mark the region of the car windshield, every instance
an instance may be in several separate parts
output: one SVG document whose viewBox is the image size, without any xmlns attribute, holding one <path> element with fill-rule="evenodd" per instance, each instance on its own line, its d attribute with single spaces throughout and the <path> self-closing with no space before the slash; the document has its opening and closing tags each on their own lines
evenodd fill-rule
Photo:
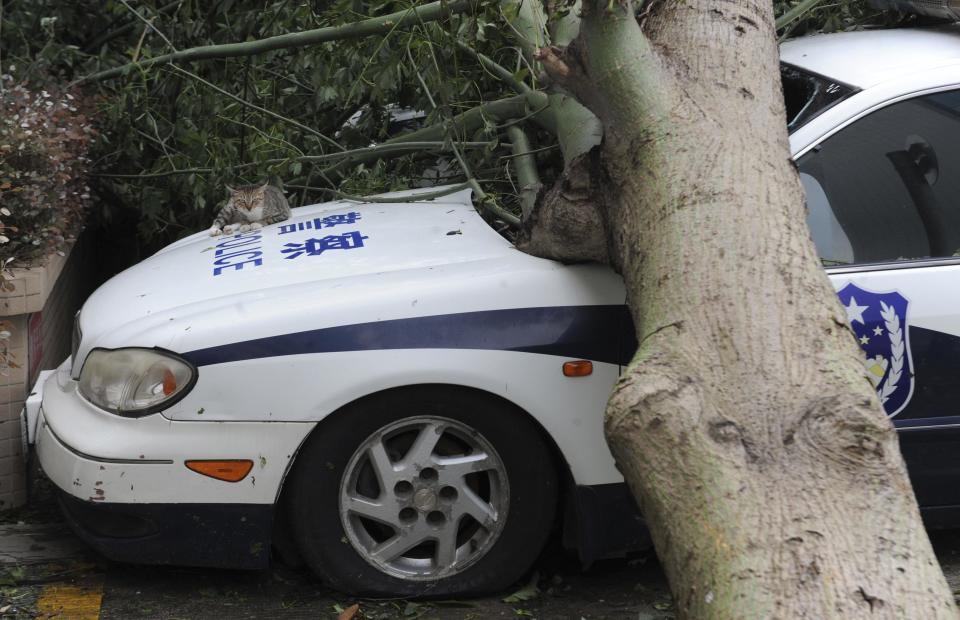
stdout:
<svg viewBox="0 0 960 620">
<path fill-rule="evenodd" d="M 786 108 L 788 131 L 793 132 L 826 110 L 855 92 L 855 88 L 785 63 L 781 63 L 781 75 Z"/>
</svg>

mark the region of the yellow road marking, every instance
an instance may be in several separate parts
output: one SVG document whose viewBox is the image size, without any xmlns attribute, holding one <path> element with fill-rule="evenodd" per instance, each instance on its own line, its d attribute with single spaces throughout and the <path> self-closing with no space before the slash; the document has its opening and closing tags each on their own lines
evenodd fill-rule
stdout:
<svg viewBox="0 0 960 620">
<path fill-rule="evenodd" d="M 64 620 L 99 620 L 103 593 L 103 585 L 100 581 L 82 586 L 55 584 L 48 585 L 43 588 L 37 601 L 37 609 L 40 613 L 52 618 L 60 618 Z"/>
</svg>

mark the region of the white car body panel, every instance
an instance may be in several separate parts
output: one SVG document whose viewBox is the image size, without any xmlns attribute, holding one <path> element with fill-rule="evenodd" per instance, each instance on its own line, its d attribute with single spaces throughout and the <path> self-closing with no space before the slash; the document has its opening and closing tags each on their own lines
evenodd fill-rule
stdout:
<svg viewBox="0 0 960 620">
<path fill-rule="evenodd" d="M 943 286 L 944 281 L 955 281 L 960 274 L 960 265 L 952 264 L 944 264 L 894 269 L 877 269 L 852 273 L 834 269 L 829 276 L 837 291 L 850 282 L 861 288 L 878 291 L 908 290 L 911 304 L 910 325 L 960 337 L 960 325 L 956 320 L 956 309 L 960 307 L 960 288 Z"/>
<path fill-rule="evenodd" d="M 934 29 L 880 29 L 807 36 L 787 41 L 780 46 L 781 61 L 800 67 L 862 89 L 869 89 L 886 80 L 910 76 L 920 70 L 937 69 L 960 59 L 960 27 L 954 24 Z"/>
<path fill-rule="evenodd" d="M 514 307 L 624 303 L 620 279 L 595 264 L 571 267 L 518 252 L 483 221 L 471 205 L 468 191 L 441 203 L 422 204 L 363 205 L 335 203 L 295 209 L 292 220 L 232 239 L 194 234 L 113 278 L 89 298 L 79 319 L 83 340 L 76 357 L 82 361 L 93 347 L 156 346 L 183 351 L 299 331 L 379 320 Z M 330 213 L 363 212 L 359 226 L 369 238 L 365 247 L 322 256 L 323 262 L 306 260 L 320 257 L 302 256 L 289 263 L 280 255 L 286 242 L 302 239 L 305 233 L 287 236 L 276 234 L 281 227 L 305 222 Z M 263 265 L 213 274 L 216 246 L 256 238 L 250 246 L 270 257 Z M 235 258 L 246 261 L 253 253 Z"/>
<path fill-rule="evenodd" d="M 36 450 L 45 472 L 59 488 L 82 500 L 116 503 L 170 503 L 172 494 L 181 502 L 273 504 L 291 458 L 314 425 L 301 423 L 240 422 L 228 424 L 213 422 L 175 422 L 158 415 L 137 419 L 125 418 L 97 409 L 77 394 L 77 383 L 69 378 L 69 365 L 66 361 L 42 386 L 44 405 L 38 416 Z M 239 459 L 251 459 L 255 463 L 250 475 L 238 483 L 227 483 L 195 473 L 184 466 L 184 461 L 194 459 Z"/>
<path fill-rule="evenodd" d="M 390 388 L 429 383 L 457 385 L 481 390 L 510 401 L 534 418 L 557 446 L 576 485 L 603 485 L 623 482 L 603 439 L 603 409 L 621 368 L 615 359 L 595 360 L 591 377 L 564 378 L 561 363 L 576 358 L 499 346 L 381 346 L 262 354 L 257 347 L 281 337 L 292 343 L 324 337 L 318 332 L 364 325 L 380 330 L 405 329 L 403 321 L 433 317 L 453 317 L 460 314 L 530 309 L 622 307 L 626 299 L 622 280 L 604 265 L 565 265 L 520 253 L 482 220 L 465 191 L 425 203 L 360 204 L 342 201 L 295 209 L 290 220 L 239 236 L 210 238 L 204 232 L 185 238 L 110 280 L 87 301 L 78 320 L 83 335 L 73 366 L 68 362 L 42 385 L 42 407 L 27 412 L 28 423 L 36 425 L 37 449 L 44 468 L 59 488 L 80 500 L 124 504 L 174 503 L 273 504 L 301 443 L 326 417 L 364 396 Z M 790 136 L 791 151 L 796 159 L 839 130 L 883 106 L 923 93 L 955 88 L 960 84 L 960 28 L 940 30 L 865 32 L 804 39 L 782 45 L 784 61 L 862 89 L 818 115 Z M 199 379 L 188 395 L 158 414 L 131 420 L 99 410 L 78 394 L 77 381 L 85 358 L 93 348 L 162 347 L 198 362 Z M 910 325 L 960 337 L 954 310 L 960 306 L 960 288 L 943 288 L 943 277 L 956 277 L 960 259 L 827 269 L 837 290 L 851 283 L 868 291 L 901 291 L 910 301 Z M 254 459 L 254 478 L 228 484 L 187 470 L 184 459 Z M 323 217 L 345 220 L 319 229 Z M 317 239 L 336 236 L 327 247 Z M 417 191 L 394 194 L 401 200 Z"/>
<path fill-rule="evenodd" d="M 623 305 L 623 282 L 607 268 L 596 265 L 569 266 L 523 254 L 489 228 L 473 208 L 467 191 L 426 204 L 378 204 L 334 203 L 295 209 L 292 219 L 245 235 L 211 238 L 203 232 L 180 241 L 113 278 L 89 298 L 79 318 L 82 336 L 73 369 L 68 362 L 45 385 L 43 423 L 74 451 L 88 456 L 58 482 L 79 477 L 81 484 L 62 487 L 78 498 L 89 499 L 88 477 L 96 477 L 96 461 L 125 460 L 125 477 L 143 470 L 143 483 L 109 495 L 110 503 L 156 501 L 173 491 L 176 502 L 207 501 L 238 502 L 238 486 L 211 480 L 186 469 L 181 462 L 189 458 L 265 458 L 271 471 L 257 473 L 257 489 L 245 491 L 258 502 L 274 501 L 289 459 L 314 425 L 344 405 L 377 391 L 413 384 L 438 383 L 472 387 L 506 398 L 533 416 L 559 446 L 577 483 L 594 484 L 622 481 L 603 440 L 602 407 L 619 373 L 619 364 L 596 361 L 590 377 L 565 378 L 561 373 L 564 357 L 527 352 L 466 348 L 399 349 L 293 354 L 206 364 L 199 367 L 199 380 L 190 393 L 160 414 L 132 420 L 101 411 L 77 394 L 77 380 L 85 357 L 93 348 L 158 347 L 184 354 L 253 340 L 359 324 L 515 308 Z M 298 228 L 318 217 L 348 213 L 360 214 L 354 224 L 323 228 L 322 235 L 358 230 L 366 237 L 364 246 L 284 259 L 285 243 L 298 242 L 317 232 Z M 48 432 L 40 431 L 41 459 L 49 462 L 57 452 Z M 245 262 L 240 269 L 214 265 L 218 245 L 225 259 Z M 171 466 L 136 464 L 139 458 L 175 461 Z M 103 428 L 102 434 L 77 432 L 82 428 Z"/>
<path fill-rule="evenodd" d="M 556 442 L 578 484 L 601 484 L 622 481 L 603 438 L 603 406 L 619 373 L 619 365 L 594 362 L 592 376 L 569 378 L 562 377 L 563 357 L 506 351 L 442 349 L 402 350 L 359 351 L 276 357 L 203 367 L 203 379 L 189 396 L 178 405 L 175 419 L 198 420 L 197 409 L 204 406 L 203 419 L 242 420 L 282 419 L 289 421 L 318 421 L 347 404 L 369 394 L 395 387 L 433 383 L 470 387 L 503 397 L 532 415 Z M 279 386 L 263 390 L 262 386 Z"/>
</svg>

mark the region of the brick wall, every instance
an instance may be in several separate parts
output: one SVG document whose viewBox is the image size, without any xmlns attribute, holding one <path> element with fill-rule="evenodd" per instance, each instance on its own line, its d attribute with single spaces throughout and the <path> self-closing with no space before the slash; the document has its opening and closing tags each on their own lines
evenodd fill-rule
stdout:
<svg viewBox="0 0 960 620">
<path fill-rule="evenodd" d="M 21 445 L 19 415 L 38 370 L 56 368 L 70 353 L 73 317 L 88 292 L 88 277 L 84 269 L 85 242 L 81 238 L 64 257 L 52 255 L 44 266 L 13 270 L 13 291 L 0 291 L 0 325 L 11 334 L 7 340 L 0 340 L 0 348 L 5 341 L 10 366 L 0 372 L 0 511 L 21 505 L 26 501 L 26 477 Z"/>
<path fill-rule="evenodd" d="M 4 317 L 3 328 L 12 333 L 7 342 L 7 357 L 18 366 L 5 369 L 0 377 L 0 510 L 22 505 L 26 500 L 26 484 L 21 446 L 20 426 L 18 416 L 26 394 L 27 372 L 26 362 L 27 356 L 27 314 Z M 0 312 L 4 304 L 0 300 Z"/>
</svg>

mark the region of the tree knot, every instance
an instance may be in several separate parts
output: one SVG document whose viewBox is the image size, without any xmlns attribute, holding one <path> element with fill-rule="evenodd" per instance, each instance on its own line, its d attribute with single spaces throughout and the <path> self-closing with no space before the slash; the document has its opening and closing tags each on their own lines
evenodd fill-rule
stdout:
<svg viewBox="0 0 960 620">
<path fill-rule="evenodd" d="M 716 442 L 722 444 L 729 444 L 738 441 L 741 436 L 741 432 L 739 426 L 734 422 L 727 420 L 713 420 L 708 425 L 708 435 Z"/>
<path fill-rule="evenodd" d="M 730 420 L 719 418 L 708 422 L 707 431 L 708 436 L 715 442 L 720 445 L 731 446 L 738 445 L 743 448 L 747 461 L 753 463 L 757 462 L 760 458 L 760 454 L 754 442 L 749 439 L 741 426 Z"/>
<path fill-rule="evenodd" d="M 798 446 L 801 450 L 812 450 L 843 466 L 871 467 L 884 468 L 891 447 L 887 444 L 897 441 L 895 432 L 887 419 L 875 409 L 871 400 L 867 402 L 848 394 L 821 397 L 813 401 L 796 421 L 785 428 L 782 437 L 784 447 Z"/>
</svg>

